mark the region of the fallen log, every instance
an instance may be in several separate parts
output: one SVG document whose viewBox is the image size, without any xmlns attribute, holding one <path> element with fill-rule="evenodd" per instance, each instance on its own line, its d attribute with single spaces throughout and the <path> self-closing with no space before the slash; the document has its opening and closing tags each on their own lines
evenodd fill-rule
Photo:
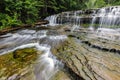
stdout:
<svg viewBox="0 0 120 80">
<path fill-rule="evenodd" d="M 50 23 L 46 20 L 40 20 L 41 21 L 37 21 L 37 23 L 34 24 L 36 25 L 41 25 Z"/>
<path fill-rule="evenodd" d="M 0 30 L 0 35 L 2 35 L 10 32 L 24 28 L 28 28 L 37 26 L 38 25 L 48 24 L 49 22 L 46 20 L 42 20 L 40 21 L 39 21 L 32 25 L 33 24 L 24 24 L 19 26 L 6 28 L 7 29 Z"/>
</svg>

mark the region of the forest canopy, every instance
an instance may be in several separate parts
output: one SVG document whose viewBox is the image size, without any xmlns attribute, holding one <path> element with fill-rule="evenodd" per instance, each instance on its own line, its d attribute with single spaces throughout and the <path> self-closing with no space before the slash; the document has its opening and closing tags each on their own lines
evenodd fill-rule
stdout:
<svg viewBox="0 0 120 80">
<path fill-rule="evenodd" d="M 37 20 L 45 18 L 47 16 L 58 13 L 63 11 L 67 11 L 76 10 L 85 9 L 98 8 L 106 6 L 111 6 L 120 5 L 120 0 L 0 0 L 0 23 L 1 29 L 5 28 L 6 27 L 13 26 L 17 26 L 23 24 L 29 24 L 33 23 Z"/>
</svg>

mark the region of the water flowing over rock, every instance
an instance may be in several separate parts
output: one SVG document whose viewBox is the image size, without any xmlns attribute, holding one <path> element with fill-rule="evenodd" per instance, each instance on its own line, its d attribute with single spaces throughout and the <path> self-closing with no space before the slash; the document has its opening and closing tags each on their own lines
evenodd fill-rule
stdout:
<svg viewBox="0 0 120 80">
<path fill-rule="evenodd" d="M 94 19 L 95 18 L 100 17 L 99 21 L 100 27 L 107 27 L 116 25 L 120 25 L 120 6 L 115 6 L 111 7 L 107 8 L 109 7 L 107 7 L 100 9 L 94 14 L 92 15 L 94 15 L 93 19 L 92 23 L 93 22 L 94 23 L 96 19 Z"/>
<path fill-rule="evenodd" d="M 115 39 L 108 38 L 104 38 L 104 36 L 98 36 L 100 33 L 91 31 L 88 29 L 84 29 L 77 31 L 71 34 L 71 33 L 67 35 L 71 38 L 70 39 L 60 46 L 55 49 L 53 49 L 53 53 L 61 60 L 75 73 L 80 76 L 79 77 L 79 78 L 75 80 L 79 80 L 81 77 L 84 78 L 80 80 L 85 80 L 119 80 L 120 78 L 120 63 L 119 65 L 120 59 L 120 39 L 117 40 Z M 105 32 L 108 34 L 110 33 Z M 120 38 L 120 34 L 119 37 Z"/>
<path fill-rule="evenodd" d="M 12 63 L 11 64 L 15 64 L 14 62 L 15 58 L 18 61 L 27 61 L 31 64 L 27 66 L 23 65 L 27 63 L 19 62 L 25 67 L 19 71 L 9 75 L 10 76 L 6 75 L 1 76 L 1 74 L 5 74 L 4 70 L 8 70 L 5 68 L 0 68 L 0 79 L 3 80 L 119 80 L 120 78 L 120 6 L 113 6 L 111 7 L 107 7 L 99 9 L 84 10 L 74 11 L 63 12 L 55 15 L 50 16 L 45 19 L 49 21 L 49 24 L 42 26 L 37 25 L 35 28 L 23 29 L 15 31 L 14 32 L 3 35 L 0 36 L 0 57 L 2 61 L 0 62 L 9 62 L 9 59 L 5 60 L 4 61 L 2 56 L 6 56 L 10 59 Z M 31 58 L 34 54 L 36 54 L 34 62 L 31 62 Z M 21 52 L 22 50 L 30 48 L 30 51 L 29 50 Z M 16 65 L 12 65 L 12 67 L 16 68 Z M 35 50 L 35 53 L 34 52 L 30 53 L 30 52 Z M 9 68 L 11 69 L 10 65 L 9 67 Z M 13 52 L 13 54 L 10 53 Z M 9 64 L 6 64 L 8 66 Z"/>
<path fill-rule="evenodd" d="M 48 17 L 44 20 L 48 20 L 49 21 L 49 25 L 54 26 L 56 25 L 57 21 L 57 16 L 59 15 L 53 15 Z"/>
<path fill-rule="evenodd" d="M 120 6 L 113 6 L 111 7 L 106 7 L 99 9 L 84 10 L 74 11 L 64 12 L 54 15 L 47 17 L 46 20 L 48 20 L 50 23 L 50 25 L 61 24 L 65 24 L 67 23 L 81 26 L 83 25 L 80 25 L 85 23 L 92 24 L 88 27 L 93 27 L 95 23 L 96 24 L 99 24 L 98 27 L 119 27 L 120 23 Z"/>
<path fill-rule="evenodd" d="M 39 31 L 26 29 L 27 30 L 23 30 L 17 31 L 14 33 L 9 34 L 9 37 L 8 34 L 2 36 L 2 37 L 5 36 L 7 37 L 2 38 L 0 43 L 1 45 L 1 51 L 0 49 L 1 55 L 4 55 L 5 53 L 9 53 L 16 50 L 20 49 L 29 48 L 34 48 L 39 51 L 42 51 L 43 53 L 42 55 L 38 56 L 38 58 L 33 67 L 34 68 L 34 72 L 32 72 L 34 77 L 35 77 L 35 80 L 48 80 L 54 75 L 55 75 L 56 72 L 59 71 L 59 67 L 61 64 L 61 68 L 63 64 L 59 61 L 57 60 L 55 56 L 52 55 L 51 50 L 50 52 L 51 47 L 53 47 L 57 45 L 58 45 L 58 43 L 63 41 L 65 41 L 63 40 L 67 38 L 67 36 L 58 34 L 54 35 L 52 34 L 46 35 L 50 32 L 47 30 L 43 30 Z M 18 53 L 14 55 L 15 58 L 19 58 L 23 56 L 23 57 L 26 55 L 22 55 L 22 53 L 20 54 Z M 7 76 L 10 78 L 7 80 L 13 80 L 17 79 L 17 77 L 13 78 L 14 76 L 14 75 L 12 76 Z M 30 79 L 32 80 L 34 78 Z M 32 75 L 31 73 L 30 75 Z M 29 76 L 28 74 L 27 76 Z M 22 79 L 24 80 L 24 78 Z M 17 73 L 16 74 L 17 76 Z"/>
</svg>

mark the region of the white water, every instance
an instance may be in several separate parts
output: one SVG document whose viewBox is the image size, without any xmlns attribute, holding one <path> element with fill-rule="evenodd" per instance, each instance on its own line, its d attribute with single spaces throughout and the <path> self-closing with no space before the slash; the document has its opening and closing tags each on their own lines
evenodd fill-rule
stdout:
<svg viewBox="0 0 120 80">
<path fill-rule="evenodd" d="M 96 14 L 95 16 L 96 12 L 95 10 L 92 15 L 92 21 L 90 26 L 89 27 L 90 30 L 93 30 L 94 29 L 93 26 L 96 20 Z"/>
<path fill-rule="evenodd" d="M 50 50 L 51 48 L 49 45 L 45 44 L 34 43 L 30 43 L 28 44 L 22 45 L 18 47 L 17 47 L 12 50 L 7 51 L 8 52 L 14 51 L 18 49 L 20 49 L 34 47 L 39 51 L 44 51 L 43 55 L 40 56 L 35 65 L 35 71 L 34 71 L 36 78 L 36 80 L 49 80 L 59 69 L 59 65 L 62 65 L 62 63 L 58 61 L 55 57 L 56 56 L 53 56 Z M 5 52 L 6 54 L 6 50 Z"/>
<path fill-rule="evenodd" d="M 92 22 L 90 26 L 90 27 L 94 26 L 92 25 L 95 24 L 96 18 L 100 17 L 98 18 L 100 18 L 99 21 L 99 27 L 102 28 L 102 27 L 105 28 L 105 27 L 108 28 L 113 27 L 117 28 L 115 26 L 120 24 L 120 6 L 115 7 L 117 6 L 115 6 L 111 6 L 113 7 L 108 7 L 102 8 L 97 12 L 93 13 L 94 16 L 93 17 Z M 119 26 L 118 25 L 118 27 L 119 27 Z"/>
<path fill-rule="evenodd" d="M 59 70 L 59 66 L 61 63 L 52 55 L 50 49 L 52 48 L 50 46 L 46 44 L 46 46 L 44 43 L 43 45 L 38 47 L 39 50 L 43 50 L 44 52 L 44 54 L 38 58 L 40 59 L 37 60 L 37 64 L 35 66 L 35 70 L 36 80 L 48 80 Z"/>
<path fill-rule="evenodd" d="M 53 26 L 63 24 L 72 24 L 71 28 L 72 27 L 73 27 L 72 30 L 73 32 L 76 28 L 80 27 L 81 21 L 81 17 L 78 15 L 82 12 L 80 11 L 75 11 L 74 13 L 73 11 L 71 15 L 70 13 L 72 12 L 63 12 L 60 14 L 50 16 L 44 19 L 49 21 L 49 24 L 47 25 Z M 64 20 L 65 20 L 65 21 L 64 22 Z"/>
<path fill-rule="evenodd" d="M 37 33 L 35 30 L 31 30 L 25 29 L 27 30 L 22 30 L 12 34 L 7 35 L 9 34 L 7 34 L 0 37 L 2 37 L 9 36 L 5 38 L 3 38 L 1 39 L 0 44 L 1 45 L 0 48 L 1 48 L 0 51 L 1 54 L 0 55 L 5 53 L 11 50 L 13 51 L 14 50 L 16 49 L 14 48 L 18 49 L 16 48 L 22 45 L 26 45 L 26 44 L 35 42 L 41 39 L 42 38 L 46 37 L 47 35 L 46 36 L 47 31 L 45 30 L 41 31 L 37 31 Z"/>
<path fill-rule="evenodd" d="M 47 25 L 53 26 L 57 25 L 57 19 L 58 15 L 52 15 L 48 17 L 44 20 L 48 20 L 49 22 L 49 24 Z"/>
<path fill-rule="evenodd" d="M 120 40 L 120 29 L 116 29 L 104 28 L 98 28 L 96 32 L 97 36 L 100 37 L 110 40 Z"/>
<path fill-rule="evenodd" d="M 34 47 L 38 50 L 43 51 L 44 54 L 38 58 L 37 62 L 35 66 L 35 71 L 34 71 L 36 76 L 36 80 L 49 80 L 59 69 L 59 65 L 61 65 L 61 62 L 58 61 L 55 56 L 53 56 L 50 50 L 51 50 L 51 47 L 57 43 L 58 43 L 62 40 L 66 39 L 67 37 L 64 35 L 52 35 L 48 36 L 47 33 L 49 31 L 45 30 L 39 31 L 31 30 L 25 29 L 27 30 L 18 31 L 18 32 L 5 35 L 4 35 L 0 37 L 7 37 L 2 39 L 1 38 L 0 45 L 1 45 L 0 48 L 1 48 L 0 53 L 3 54 L 9 52 L 17 50 L 15 49 L 20 49 L 30 47 Z M 95 15 L 92 20 L 91 26 L 89 27 L 93 28 L 92 27 L 95 22 L 97 17 L 99 16 L 100 18 L 100 27 L 103 27 L 104 24 L 109 26 L 117 24 L 120 22 L 119 16 L 120 14 L 120 10 L 117 8 L 109 8 L 111 9 L 107 12 L 106 8 L 102 8 L 104 9 L 100 9 L 97 14 L 95 12 L 94 15 Z M 99 37 L 103 37 L 107 39 L 107 38 L 112 39 L 116 39 L 116 37 L 120 38 L 120 30 L 117 31 L 117 30 L 102 28 L 98 28 L 97 32 L 98 36 Z M 66 18 L 66 19 L 70 20 L 68 22 L 74 25 L 72 27 L 71 30 L 73 32 L 75 30 L 80 28 L 81 21 L 81 17 L 78 15 L 79 11 L 77 12 L 73 12 L 73 13 L 72 17 L 68 11 Z M 58 15 L 53 15 L 45 19 L 48 20 L 50 22 L 49 25 L 54 26 L 58 24 L 62 24 L 63 20 L 61 16 L 60 21 L 57 21 Z M 73 21 L 71 20 L 74 19 Z M 116 34 L 111 34 L 114 33 Z M 70 18 L 71 17 L 73 18 Z"/>
<path fill-rule="evenodd" d="M 89 29 L 93 30 L 94 24 L 96 24 L 97 21 L 97 24 L 100 24 L 96 27 L 105 28 L 118 28 L 120 24 L 120 6 L 113 6 L 111 7 L 106 7 L 99 9 L 93 11 L 93 13 L 90 13 L 88 18 L 91 17 L 92 17 L 91 24 L 90 26 L 89 24 Z M 73 25 L 72 32 L 75 28 L 76 30 L 76 26 L 80 27 L 82 23 L 81 17 L 82 18 L 86 17 L 84 16 L 83 16 L 85 11 L 81 11 L 82 10 L 78 11 L 73 11 L 67 12 L 63 12 L 59 14 L 50 16 L 45 19 L 48 20 L 50 22 L 49 25 L 54 26 L 58 24 L 71 24 Z"/>
<path fill-rule="evenodd" d="M 40 44 L 42 45 L 42 49 L 40 46 L 40 50 L 41 48 L 44 52 L 44 53 L 38 60 L 38 64 L 36 64 L 35 72 L 36 76 L 36 80 L 49 80 L 59 69 L 60 65 L 62 65 L 62 63 L 57 60 L 55 56 L 53 56 L 50 50 L 51 48 L 51 46 L 47 44 Z M 48 36 L 48 39 L 52 40 L 54 43 L 57 41 L 59 42 L 60 40 L 64 40 L 68 37 L 64 35 L 59 35 L 57 36 Z"/>
<path fill-rule="evenodd" d="M 71 32 L 75 31 L 77 28 L 78 30 L 80 26 L 78 25 L 73 25 L 71 29 Z"/>
<path fill-rule="evenodd" d="M 99 14 L 101 14 L 100 27 L 102 27 L 104 25 L 110 26 L 114 26 L 116 24 L 120 22 L 120 7 L 116 8 L 118 7 L 110 7 L 108 11 L 107 12 L 106 8 L 101 9 L 101 13 Z"/>
<path fill-rule="evenodd" d="M 50 50 L 51 50 L 51 48 L 54 44 L 52 44 L 52 43 L 59 43 L 61 41 L 65 40 L 68 37 L 64 35 L 56 35 L 55 37 L 54 35 L 49 35 L 49 36 L 47 36 L 47 32 L 48 32 L 47 30 L 35 31 L 35 30 L 28 30 L 27 28 L 26 30 L 22 30 L 15 33 L 7 34 L 0 37 L 5 37 L 5 38 L 1 39 L 0 45 L 3 45 L 3 48 L 0 50 L 2 56 L 2 54 L 8 53 L 8 52 L 11 52 L 17 50 L 17 49 L 30 48 L 30 47 L 33 47 L 37 49 L 39 53 L 39 51 L 43 51 L 43 54 L 37 60 L 36 64 L 35 64 L 34 72 L 36 77 L 36 80 L 49 80 L 59 69 L 63 65 L 61 62 L 56 59 L 56 57 L 52 55 L 52 54 Z M 43 42 L 41 42 L 41 39 L 47 39 L 47 40 L 49 43 L 46 42 L 44 43 L 45 40 Z M 4 46 L 7 46 L 7 47 L 4 47 Z M 50 45 L 49 43 L 51 43 Z M 51 42 L 53 42 L 51 43 Z"/>
</svg>

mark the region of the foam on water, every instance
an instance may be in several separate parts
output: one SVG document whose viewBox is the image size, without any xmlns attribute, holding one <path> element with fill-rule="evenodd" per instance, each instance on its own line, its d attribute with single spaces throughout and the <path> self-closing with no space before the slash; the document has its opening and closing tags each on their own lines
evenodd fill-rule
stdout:
<svg viewBox="0 0 120 80">
<path fill-rule="evenodd" d="M 98 10 L 99 11 L 94 11 L 93 15 L 95 15 L 91 17 L 93 17 L 91 25 L 92 28 L 93 24 L 95 24 L 95 23 L 98 17 L 99 19 L 99 27 L 102 28 L 109 28 L 113 26 L 113 28 L 117 28 L 114 26 L 119 25 L 120 25 L 120 6 L 114 6 L 110 7 L 105 7 Z"/>
<path fill-rule="evenodd" d="M 52 55 L 51 50 L 52 43 L 51 45 L 50 45 L 46 43 L 40 43 L 40 39 L 44 38 L 52 41 L 53 42 L 57 41 L 58 43 L 61 40 L 63 40 L 67 38 L 68 37 L 64 35 L 60 35 L 52 36 L 54 35 L 50 36 L 47 36 L 47 31 L 43 31 L 45 30 L 36 32 L 33 30 L 23 30 L 21 31 L 16 32 L 18 33 L 9 34 L 12 36 L 7 37 L 2 40 L 1 40 L 0 44 L 8 45 L 9 44 L 13 45 L 13 48 L 7 48 L 7 47 L 4 49 L 3 49 L 1 54 L 0 55 L 7 53 L 12 52 L 18 49 L 30 48 L 33 47 L 37 49 L 39 53 L 40 50 L 41 52 L 42 50 L 43 54 L 39 56 L 34 67 L 34 73 L 36 77 L 36 80 L 48 80 L 58 71 L 60 67 L 58 66 L 62 65 L 62 63 L 56 59 L 56 57 Z M 35 38 L 38 40 L 34 42 L 28 42 L 34 39 Z M 20 42 L 22 42 L 26 41 L 27 38 L 27 42 L 26 44 L 21 44 L 22 43 Z M 19 43 L 20 45 L 18 44 L 14 44 L 17 46 L 15 47 L 12 43 Z M 8 35 L 3 35 L 6 36 Z"/>
<path fill-rule="evenodd" d="M 111 40 L 120 40 L 120 33 L 118 29 L 114 29 L 104 28 L 98 28 L 96 32 L 97 36 L 100 37 Z"/>
<path fill-rule="evenodd" d="M 59 40 L 66 39 L 68 37 L 65 35 L 61 35 L 57 36 L 49 36 L 48 38 L 52 40 Z"/>
<path fill-rule="evenodd" d="M 48 80 L 59 70 L 58 65 L 58 64 L 62 64 L 58 61 L 57 61 L 56 57 L 55 59 L 50 50 L 52 48 L 48 45 L 44 45 L 37 47 L 44 51 L 44 54 L 42 55 L 41 56 L 37 61 L 38 62 L 35 66 L 35 70 L 36 80 Z"/>
<path fill-rule="evenodd" d="M 52 15 L 48 17 L 44 20 L 48 20 L 49 22 L 49 24 L 48 25 L 52 26 L 56 26 L 57 24 L 57 16 L 59 15 Z"/>
</svg>

